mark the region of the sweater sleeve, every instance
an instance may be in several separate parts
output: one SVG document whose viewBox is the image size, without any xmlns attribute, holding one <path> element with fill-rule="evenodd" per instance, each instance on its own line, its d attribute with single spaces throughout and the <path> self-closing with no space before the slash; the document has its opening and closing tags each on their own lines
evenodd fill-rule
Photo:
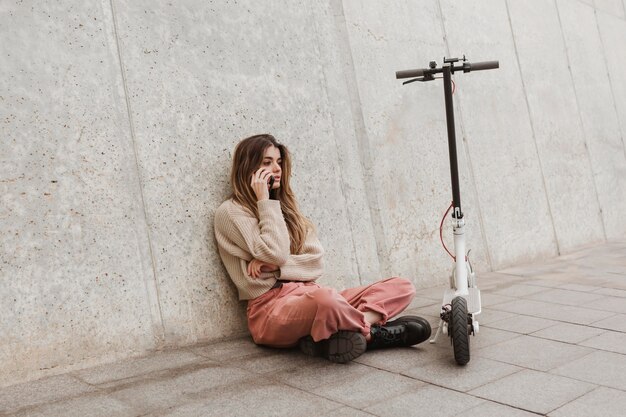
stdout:
<svg viewBox="0 0 626 417">
<path fill-rule="evenodd" d="M 235 247 L 230 253 L 250 262 L 253 258 L 279 266 L 284 265 L 288 260 L 290 249 L 289 233 L 282 213 L 279 200 L 264 200 L 258 202 L 259 220 L 249 214 L 242 212 L 230 213 L 226 222 L 231 230 L 223 231 Z"/>
<path fill-rule="evenodd" d="M 314 232 L 310 231 L 308 234 L 301 254 L 294 255 L 290 255 L 284 264 L 279 267 L 279 280 L 302 281 L 314 281 L 321 277 L 324 271 L 323 258 L 324 250 L 320 242 Z"/>
</svg>

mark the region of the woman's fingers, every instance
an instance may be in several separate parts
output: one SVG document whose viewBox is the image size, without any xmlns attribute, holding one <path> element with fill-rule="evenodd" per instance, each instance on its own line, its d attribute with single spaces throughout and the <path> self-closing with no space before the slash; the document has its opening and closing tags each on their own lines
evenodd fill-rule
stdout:
<svg viewBox="0 0 626 417">
<path fill-rule="evenodd" d="M 252 175 L 251 186 L 258 200 L 264 200 L 269 198 L 269 192 L 267 186 L 271 172 L 265 168 L 261 168 Z"/>
<path fill-rule="evenodd" d="M 247 270 L 248 275 L 254 278 L 256 278 L 255 267 L 256 269 L 256 263 L 259 262 L 255 259 L 253 259 L 253 260 L 249 262 Z"/>
<path fill-rule="evenodd" d="M 257 259 L 253 259 L 248 263 L 247 268 L 247 273 L 250 277 L 255 278 L 259 278 L 262 273 L 275 271 L 279 269 L 277 265 L 275 265 L 261 261 Z"/>
<path fill-rule="evenodd" d="M 258 278 L 260 273 L 262 262 L 256 259 L 252 259 L 248 264 L 247 269 L 247 273 L 250 277 L 254 278 Z"/>
</svg>

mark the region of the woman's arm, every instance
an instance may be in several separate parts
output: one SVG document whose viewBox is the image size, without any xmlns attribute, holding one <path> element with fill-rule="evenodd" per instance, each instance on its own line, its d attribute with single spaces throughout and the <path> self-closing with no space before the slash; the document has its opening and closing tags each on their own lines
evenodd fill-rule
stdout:
<svg viewBox="0 0 626 417">
<path fill-rule="evenodd" d="M 263 200 L 258 202 L 259 220 L 233 203 L 222 207 L 215 214 L 215 230 L 217 238 L 224 250 L 248 262 L 254 259 L 279 266 L 283 265 L 288 261 L 290 250 L 290 243 L 288 230 L 283 217 L 279 201 L 273 200 Z"/>
<path fill-rule="evenodd" d="M 324 250 L 319 240 L 313 231 L 309 231 L 301 254 L 294 255 L 290 255 L 284 264 L 279 265 L 279 280 L 304 281 L 314 281 L 323 275 L 324 269 L 323 258 Z"/>
</svg>

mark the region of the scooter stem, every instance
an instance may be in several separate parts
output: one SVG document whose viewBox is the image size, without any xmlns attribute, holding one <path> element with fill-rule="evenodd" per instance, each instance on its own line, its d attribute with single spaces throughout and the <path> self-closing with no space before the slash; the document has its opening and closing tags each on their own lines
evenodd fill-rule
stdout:
<svg viewBox="0 0 626 417">
<path fill-rule="evenodd" d="M 456 144 L 455 127 L 453 102 L 451 80 L 451 64 L 447 63 L 442 66 L 446 115 L 448 139 L 450 164 L 453 202 L 453 218 L 458 220 L 463 218 L 461 207 L 460 191 L 458 169 Z"/>
</svg>

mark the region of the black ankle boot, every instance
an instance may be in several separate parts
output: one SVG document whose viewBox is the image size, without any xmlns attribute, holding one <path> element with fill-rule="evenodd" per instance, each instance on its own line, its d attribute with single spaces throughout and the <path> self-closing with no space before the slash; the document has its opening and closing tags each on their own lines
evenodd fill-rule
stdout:
<svg viewBox="0 0 626 417">
<path fill-rule="evenodd" d="M 371 340 L 368 345 L 368 349 L 376 349 L 392 347 L 406 347 L 418 344 L 428 339 L 431 334 L 431 327 L 427 320 L 416 316 L 405 316 L 389 322 L 384 325 L 375 325 L 371 326 Z"/>
<path fill-rule="evenodd" d="M 307 336 L 300 339 L 299 343 L 299 347 L 302 352 L 311 356 L 319 356 L 324 357 L 332 362 L 339 363 L 345 363 L 355 359 L 365 352 L 367 345 L 365 338 L 361 333 L 349 331 L 338 331 L 328 339 L 314 342 L 312 336 Z"/>
</svg>

